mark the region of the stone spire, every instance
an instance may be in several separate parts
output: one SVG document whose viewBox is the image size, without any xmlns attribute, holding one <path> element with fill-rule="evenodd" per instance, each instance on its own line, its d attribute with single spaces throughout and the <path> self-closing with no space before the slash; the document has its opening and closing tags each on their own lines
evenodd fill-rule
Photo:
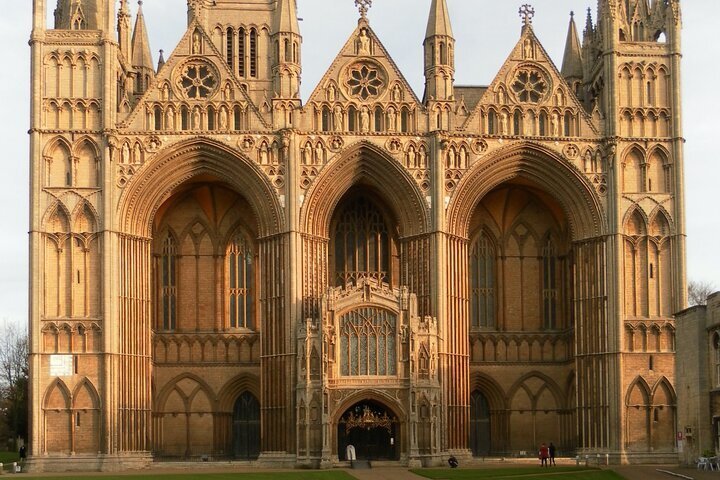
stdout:
<svg viewBox="0 0 720 480">
<path fill-rule="evenodd" d="M 431 101 L 448 101 L 453 99 L 454 83 L 454 56 L 455 44 L 446 0 L 432 0 L 424 43 L 425 59 L 425 72 L 426 84 L 424 97 L 427 105 Z"/>
<path fill-rule="evenodd" d="M 131 44 L 131 15 L 128 0 L 121 0 L 117 18 L 118 42 L 122 53 L 127 60 L 130 60 L 132 47 Z"/>
<path fill-rule="evenodd" d="M 299 25 L 297 15 L 296 0 L 278 0 L 275 16 L 274 28 L 274 32 L 279 33 L 290 33 L 299 35 L 300 33 Z"/>
<path fill-rule="evenodd" d="M 159 58 L 158 62 L 157 71 L 159 72 L 161 68 L 165 65 L 164 51 L 165 50 L 161 49 L 159 51 Z"/>
<path fill-rule="evenodd" d="M 141 94 L 147 89 L 150 79 L 154 74 L 154 67 L 149 42 L 147 30 L 142 9 L 143 0 L 138 0 L 138 10 L 132 40 L 132 67 L 138 71 L 140 81 L 136 81 L 136 93 Z"/>
<path fill-rule="evenodd" d="M 435 36 L 442 36 L 453 37 L 452 29 L 449 15 L 446 0 L 432 0 L 432 2 L 426 32 L 426 39 Z"/>
<path fill-rule="evenodd" d="M 273 27 L 273 41 L 277 46 L 276 52 L 277 58 L 273 58 L 273 78 L 275 99 L 299 99 L 301 68 L 300 48 L 302 40 L 298 22 L 296 0 L 278 0 L 275 9 Z"/>
<path fill-rule="evenodd" d="M 574 18 L 574 12 L 571 12 L 569 25 L 564 55 L 561 72 L 564 78 L 572 85 L 573 81 L 582 80 L 583 76 L 583 68 L 582 49 Z"/>
</svg>

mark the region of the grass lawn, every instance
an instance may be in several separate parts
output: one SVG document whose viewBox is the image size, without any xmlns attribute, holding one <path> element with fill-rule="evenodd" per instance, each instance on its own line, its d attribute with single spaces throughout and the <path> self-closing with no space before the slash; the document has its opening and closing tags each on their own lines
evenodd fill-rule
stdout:
<svg viewBox="0 0 720 480">
<path fill-rule="evenodd" d="M 552 468 L 530 467 L 513 467 L 515 468 L 491 469 L 445 469 L 411 470 L 416 474 L 427 478 L 440 480 L 501 479 L 536 480 L 623 480 L 623 477 L 612 471 L 605 471 L 583 467 L 556 467 Z"/>
<path fill-rule="evenodd" d="M 191 474 L 152 474 L 113 476 L 95 476 L 75 475 L 69 474 L 65 478 L 72 478 L 84 480 L 124 480 L 135 479 L 184 480 L 355 480 L 353 477 L 342 471 L 296 471 L 293 472 L 238 473 L 206 474 L 201 473 Z M 23 480 L 44 480 L 49 477 L 25 477 L 23 474 Z"/>
<path fill-rule="evenodd" d="M 19 460 L 19 457 L 17 452 L 10 452 L 0 451 L 0 463 L 11 463 Z"/>
</svg>

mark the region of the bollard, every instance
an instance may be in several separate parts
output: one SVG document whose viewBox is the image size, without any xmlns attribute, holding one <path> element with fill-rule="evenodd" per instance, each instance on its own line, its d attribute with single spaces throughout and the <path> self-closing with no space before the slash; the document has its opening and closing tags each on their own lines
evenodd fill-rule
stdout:
<svg viewBox="0 0 720 480">
<path fill-rule="evenodd" d="M 580 456 L 578 455 L 577 454 L 575 458 L 576 464 L 576 466 L 580 466 Z"/>
<path fill-rule="evenodd" d="M 610 454 L 606 453 L 606 466 L 609 466 L 609 455 Z"/>
<path fill-rule="evenodd" d="M 1 476 L 4 472 L 3 470 L 4 466 L 3 463 L 0 463 L 0 474 Z"/>
<path fill-rule="evenodd" d="M 18 473 L 17 466 L 17 462 L 13 462 L 12 465 L 12 473 Z"/>
</svg>

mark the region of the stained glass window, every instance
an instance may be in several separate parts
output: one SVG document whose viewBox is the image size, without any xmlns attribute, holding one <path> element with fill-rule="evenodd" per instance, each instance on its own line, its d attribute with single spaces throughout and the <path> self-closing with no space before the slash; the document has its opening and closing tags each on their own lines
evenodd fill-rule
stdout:
<svg viewBox="0 0 720 480">
<path fill-rule="evenodd" d="M 380 376 L 395 375 L 397 370 L 396 343 L 396 316 L 389 311 L 371 307 L 367 307 L 354 310 L 343 315 L 340 320 L 340 356 L 341 376 L 358 376 L 375 375 Z"/>
<path fill-rule="evenodd" d="M 472 245 L 470 258 L 471 288 L 471 315 L 473 327 L 495 327 L 495 248 L 485 232 L 482 232 Z"/>
<path fill-rule="evenodd" d="M 229 248 L 227 258 L 228 265 L 229 307 L 230 328 L 243 328 L 254 329 L 254 307 L 253 288 L 254 284 L 253 263 L 253 252 L 249 243 L 242 234 L 238 234 L 234 238 Z"/>
</svg>

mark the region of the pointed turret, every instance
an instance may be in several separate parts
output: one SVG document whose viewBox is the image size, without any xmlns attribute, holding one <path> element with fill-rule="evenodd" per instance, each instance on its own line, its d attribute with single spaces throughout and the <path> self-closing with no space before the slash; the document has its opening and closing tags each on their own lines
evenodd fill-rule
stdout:
<svg viewBox="0 0 720 480">
<path fill-rule="evenodd" d="M 166 63 L 164 57 L 164 51 L 165 50 L 161 49 L 159 51 L 159 57 L 157 69 L 157 72 L 159 72 L 165 64 Z"/>
<path fill-rule="evenodd" d="M 565 50 L 561 72 L 563 76 L 576 93 L 579 91 L 578 86 L 583 81 L 583 68 L 582 49 L 574 18 L 574 13 L 571 11 Z"/>
<path fill-rule="evenodd" d="M 132 41 L 132 67 L 137 70 L 138 76 L 136 82 L 135 94 L 140 94 L 144 93 L 154 75 L 154 67 L 149 42 L 147 30 L 142 9 L 143 0 L 138 0 L 138 9 Z"/>
<path fill-rule="evenodd" d="M 446 0 L 433 0 L 431 7 L 426 33 L 426 39 L 435 36 L 440 36 L 453 37 L 453 33 L 447 6 Z"/>
<path fill-rule="evenodd" d="M 121 0 L 120 7 L 118 11 L 117 19 L 118 41 L 120 49 L 126 60 L 130 60 L 132 47 L 131 44 L 131 15 L 128 0 Z"/>
<path fill-rule="evenodd" d="M 296 0 L 278 0 L 276 6 L 273 25 L 273 41 L 276 46 L 275 50 L 277 56 L 273 62 L 274 95 L 276 99 L 299 99 L 301 69 L 300 48 L 302 40 L 300 33 L 297 15 Z"/>
<path fill-rule="evenodd" d="M 454 54 L 455 44 L 446 0 L 432 0 L 424 44 L 425 58 L 425 75 L 426 83 L 424 100 L 427 105 L 432 101 L 447 101 L 453 99 L 454 79 Z M 449 127 L 447 122 L 442 122 L 436 127 L 445 129 Z"/>
</svg>

